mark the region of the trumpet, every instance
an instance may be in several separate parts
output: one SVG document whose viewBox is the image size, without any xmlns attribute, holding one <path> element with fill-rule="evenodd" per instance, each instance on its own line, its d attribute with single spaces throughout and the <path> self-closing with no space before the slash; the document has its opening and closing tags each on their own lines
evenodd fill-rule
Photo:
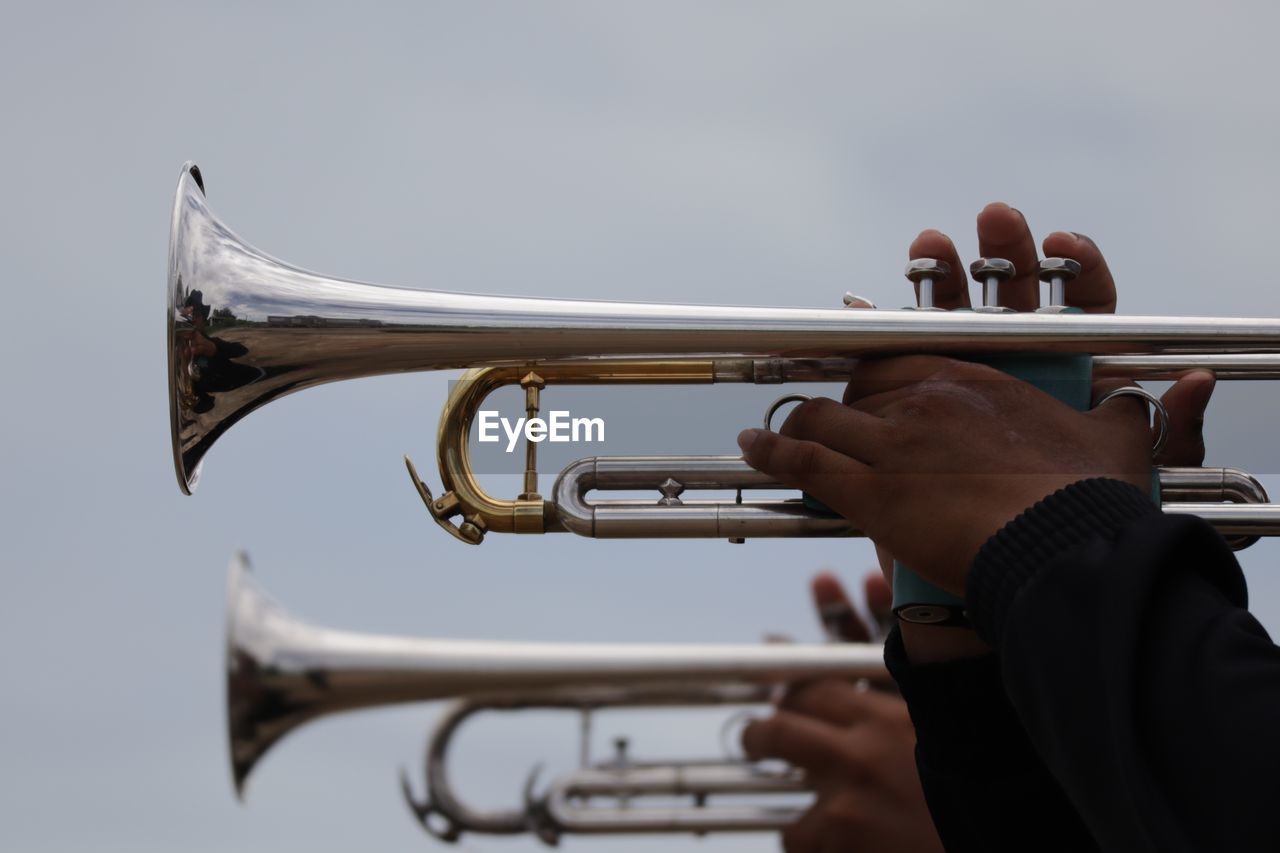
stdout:
<svg viewBox="0 0 1280 853">
<path fill-rule="evenodd" d="M 466 369 L 442 411 L 436 446 L 442 490 L 437 497 L 406 458 L 410 478 L 434 520 L 459 541 L 478 545 L 488 533 L 573 533 L 595 537 L 710 537 L 741 541 L 753 537 L 859 535 L 844 521 L 800 499 L 744 499 L 744 493 L 781 488 L 733 456 L 588 457 L 563 469 L 546 497 L 540 489 L 536 442 L 526 441 L 523 491 L 513 498 L 492 497 L 478 484 L 467 449 L 475 415 L 489 392 L 508 384 L 525 390 L 527 412 L 537 414 L 546 390 L 555 385 L 748 383 L 773 385 L 847 379 L 860 357 L 909 353 L 1075 360 L 1088 376 L 1164 380 L 1201 367 L 1225 379 L 1280 379 L 1280 319 L 1145 317 L 1074 314 L 1062 304 L 1068 268 L 1050 269 L 1052 304 L 1036 312 L 905 310 L 863 310 L 683 305 L 494 296 L 365 284 L 322 276 L 278 261 L 235 235 L 207 206 L 201 170 L 188 162 L 179 176 L 169 241 L 167 342 L 171 432 L 175 469 L 181 491 L 191 494 L 210 446 L 234 423 L 275 398 L 322 383 L 399 372 Z M 1280 513 L 1254 478 L 1233 468 L 1159 472 L 1168 508 L 1204 517 L 1238 546 L 1280 532 Z M 653 489 L 658 500 L 588 499 L 588 492 Z M 734 491 L 730 500 L 694 500 L 684 494 L 701 490 Z M 927 269 L 912 267 L 927 303 Z"/>
<path fill-rule="evenodd" d="M 403 773 L 401 783 L 412 812 L 430 833 L 453 842 L 465 832 L 496 834 L 533 833 L 550 844 L 564 834 L 748 831 L 777 830 L 800 815 L 795 796 L 808 790 L 799 772 L 736 759 L 636 762 L 622 749 L 610 761 L 590 762 L 588 751 L 589 730 L 584 721 L 581 768 L 551 782 L 542 792 L 530 776 L 523 805 L 505 810 L 479 810 L 464 803 L 451 786 L 445 762 L 452 737 L 463 723 L 480 712 L 555 708 L 588 716 L 600 709 L 746 705 L 767 702 L 777 685 L 796 680 L 830 677 L 888 682 L 880 645 L 871 644 L 798 645 L 555 644 L 409 638 L 361 634 L 318 627 L 297 619 L 271 600 L 251 577 L 247 556 L 237 553 L 229 563 L 227 591 L 226 702 L 232 779 L 240 797 L 251 771 L 274 744 L 301 725 L 320 716 L 399 703 L 452 700 L 430 738 L 425 760 L 426 796 L 416 797 Z"/>
</svg>

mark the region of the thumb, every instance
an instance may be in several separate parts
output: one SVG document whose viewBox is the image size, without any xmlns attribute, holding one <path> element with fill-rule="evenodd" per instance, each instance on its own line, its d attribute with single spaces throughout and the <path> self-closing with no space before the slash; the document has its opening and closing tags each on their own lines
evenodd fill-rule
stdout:
<svg viewBox="0 0 1280 853">
<path fill-rule="evenodd" d="M 1204 416 L 1216 384 L 1216 377 L 1209 371 L 1198 370 L 1181 377 L 1161 398 L 1168 414 L 1168 438 L 1165 446 L 1156 458 L 1157 464 L 1171 466 L 1199 466 L 1204 462 L 1205 448 L 1203 433 Z"/>
</svg>

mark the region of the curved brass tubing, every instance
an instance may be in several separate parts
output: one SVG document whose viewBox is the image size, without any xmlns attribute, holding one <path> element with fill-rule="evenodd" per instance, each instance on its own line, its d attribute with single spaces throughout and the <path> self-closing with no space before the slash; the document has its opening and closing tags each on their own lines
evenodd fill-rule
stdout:
<svg viewBox="0 0 1280 853">
<path fill-rule="evenodd" d="M 842 358 L 808 359 L 729 357 L 675 359 L 605 358 L 498 366 L 466 370 L 454 385 L 441 413 L 437 437 L 438 462 L 443 491 L 437 498 L 421 479 L 408 456 L 405 460 L 410 476 L 433 519 L 454 537 L 469 544 L 480 544 L 487 532 L 534 534 L 566 531 L 562 508 L 538 492 L 536 443 L 526 442 L 524 491 L 514 499 L 497 498 L 483 490 L 470 463 L 469 442 L 473 420 L 490 394 L 505 385 L 520 385 L 526 390 L 526 408 L 531 417 L 539 412 L 541 390 L 548 385 L 659 385 L 733 383 L 770 384 L 847 380 L 856 361 Z M 1237 549 L 1249 546 L 1262 533 L 1268 534 L 1277 527 L 1270 515 L 1266 495 L 1254 479 L 1241 471 L 1214 469 L 1163 469 L 1160 474 L 1167 508 L 1209 517 L 1223 532 L 1237 537 L 1230 542 Z M 1143 378 L 1165 378 L 1171 369 L 1159 362 L 1136 367 Z M 1094 375 L 1111 370 L 1110 359 L 1098 358 Z M 824 525 L 803 535 L 834 535 Z"/>
<path fill-rule="evenodd" d="M 467 369 L 454 385 L 442 410 L 437 437 L 438 462 L 443 491 L 437 499 L 418 475 L 412 462 L 405 457 L 410 476 L 434 520 L 455 537 L 470 544 L 479 544 L 487 532 L 539 534 L 561 530 L 553 505 L 537 492 L 536 445 L 526 443 L 525 493 L 515 499 L 497 499 L 481 487 L 470 464 L 469 441 L 472 424 L 485 399 L 499 388 L 511 384 L 524 386 L 531 413 L 536 413 L 541 388 L 551 385 L 607 385 L 634 384 L 657 385 L 732 383 L 773 384 L 801 381 L 828 381 L 848 376 L 854 362 L 843 358 L 815 359 L 720 357 L 688 359 L 588 359 Z"/>
</svg>

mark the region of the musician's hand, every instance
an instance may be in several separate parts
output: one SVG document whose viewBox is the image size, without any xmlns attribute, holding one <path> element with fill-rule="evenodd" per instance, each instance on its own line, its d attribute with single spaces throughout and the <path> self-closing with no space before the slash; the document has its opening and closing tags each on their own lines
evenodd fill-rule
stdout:
<svg viewBox="0 0 1280 853">
<path fill-rule="evenodd" d="M 743 454 L 758 467 L 805 469 L 803 479 L 826 482 L 826 489 L 853 493 L 829 504 L 871 533 L 882 556 L 887 550 L 927 574 L 909 555 L 928 545 L 920 534 L 922 525 L 933 532 L 933 566 L 950 577 L 940 585 L 958 592 L 969 559 L 988 535 L 1027 506 L 1064 484 L 1119 466 L 1140 486 L 1146 487 L 1145 465 L 1139 465 L 1140 405 L 1130 398 L 1113 400 L 1107 406 L 1127 440 L 1113 446 L 1104 412 L 1067 416 L 1069 410 L 1037 391 L 1030 396 L 1049 416 L 1030 431 L 1011 434 L 1008 421 L 970 409 L 964 424 L 941 419 L 931 429 L 930 418 L 951 417 L 952 411 L 993 392 L 1005 405 L 1020 409 L 1019 388 L 1035 390 L 981 367 L 943 360 L 895 359 L 867 365 L 845 395 L 855 411 L 833 421 L 827 416 L 839 406 L 829 401 L 814 401 L 798 408 L 782 431 L 788 442 L 769 435 Z M 1010 259 L 1021 274 L 1000 286 L 1000 304 L 1022 311 L 1038 306 L 1037 255 L 1035 241 L 1021 213 L 1005 204 L 988 205 L 977 217 L 979 248 L 984 255 Z M 1202 419 L 1215 383 L 1211 374 L 1201 371 L 1185 375 L 1163 398 L 1170 419 L 1169 439 L 1156 464 L 1199 465 L 1203 459 Z M 1100 251 L 1090 238 L 1068 232 L 1054 232 L 1043 241 L 1046 255 L 1073 257 L 1083 269 L 1068 291 L 1068 303 L 1087 312 L 1110 313 L 1116 306 L 1116 284 Z M 910 257 L 936 257 L 950 264 L 953 274 L 935 284 L 935 304 L 953 309 L 969 305 L 967 272 L 949 238 L 937 231 L 924 231 L 912 242 Z M 971 513 L 985 519 L 958 543 L 950 558 L 936 522 L 968 518 Z M 895 490 L 871 495 L 871 474 L 895 474 L 900 486 L 915 482 L 899 499 Z M 1028 459 L 1031 440 L 1049 442 L 1050 458 Z M 876 463 L 841 451 L 852 442 L 865 453 L 878 453 Z M 854 430 L 878 424 L 885 428 L 867 434 L 831 435 L 831 430 Z M 1109 434 L 1105 443 L 1082 448 L 1069 447 L 1102 434 Z M 879 538 L 865 525 L 869 514 L 883 516 L 871 524 L 889 536 Z M 932 472 L 955 475 L 929 484 Z M 758 437 L 758 431 L 748 431 L 740 438 L 749 442 Z M 1059 430 L 1072 423 L 1067 445 Z M 822 484 L 805 488 L 821 499 Z M 772 459 L 774 445 L 790 451 Z M 1007 456 L 1004 449 L 1012 436 L 1015 452 Z M 1055 466 L 1057 477 L 1037 477 Z M 876 417 L 870 420 L 857 416 L 858 411 Z M 929 461 L 941 454 L 941 467 Z M 965 495 L 979 503 L 967 507 Z M 954 489 L 962 479 L 969 488 Z M 1014 419 L 1031 413 L 1017 410 Z M 1083 448 L 1083 457 L 1068 456 Z M 908 549 L 896 550 L 898 540 Z"/>
<path fill-rule="evenodd" d="M 743 746 L 750 758 L 778 758 L 804 770 L 807 782 L 817 793 L 815 802 L 805 814 L 781 833 L 786 853 L 861 853 L 870 849 L 928 853 L 942 850 L 925 803 L 914 759 L 915 734 L 904 702 L 895 694 L 874 690 L 833 679 L 801 685 L 788 695 L 772 718 L 752 722 L 743 731 Z"/>
<path fill-rule="evenodd" d="M 976 228 L 980 255 L 987 257 L 1001 257 L 1012 261 L 1019 274 L 999 287 L 999 304 L 1017 311 L 1032 311 L 1040 305 L 1039 260 L 1035 239 L 1021 211 L 997 201 L 988 205 L 977 215 Z M 1059 231 L 1046 237 L 1043 245 L 1045 256 L 1068 256 L 1081 262 L 1081 272 L 1067 293 L 1067 304 L 1088 313 L 1113 313 L 1116 305 L 1116 289 L 1112 274 L 1096 244 L 1085 235 Z M 968 271 L 949 236 L 939 231 L 928 229 L 920 233 L 908 248 L 909 259 L 932 257 L 947 262 L 952 273 L 934 284 L 935 306 L 949 310 L 971 307 Z M 906 625 L 903 632 L 911 658 L 934 660 L 982 653 L 988 649 L 965 629 Z M 1189 438 L 1185 429 L 1171 431 L 1165 452 L 1198 440 L 1198 430 Z M 893 557 L 882 545 L 876 544 L 877 556 L 887 581 L 892 582 Z M 1161 464 L 1199 464 L 1199 459 L 1193 462 L 1165 462 Z M 1175 409 L 1182 410 L 1175 403 L 1170 409 L 1172 420 Z M 1195 416 L 1202 418 L 1203 404 Z M 1203 441 L 1199 440 L 1201 459 L 1203 454 Z M 852 307 L 870 307 L 855 302 Z"/>
<path fill-rule="evenodd" d="M 1152 437 L 1143 403 L 1123 396 L 1086 412 L 1077 411 L 1032 386 L 989 367 L 935 356 L 908 356 L 861 363 L 850 382 L 844 405 L 828 399 L 813 399 L 796 408 L 779 433 L 751 429 L 740 434 L 740 445 L 749 464 L 788 485 L 802 489 L 834 509 L 922 576 L 954 594 L 963 594 L 965 574 L 982 543 L 1023 510 L 1067 484 L 1091 477 L 1116 477 L 1149 491 Z M 1096 393 L 1127 383 L 1114 381 L 1097 384 Z M 1192 376 L 1179 394 L 1203 380 Z"/>
<path fill-rule="evenodd" d="M 977 216 L 977 235 L 980 256 L 1005 258 L 1014 264 L 1017 275 L 999 286 L 999 305 L 1019 311 L 1031 311 L 1040 306 L 1039 257 L 1034 236 L 1021 212 L 1003 203 L 988 204 Z M 1117 297 L 1114 279 L 1097 245 L 1088 236 L 1057 230 L 1043 240 L 1044 257 L 1070 257 L 1081 264 L 1081 272 L 1066 290 L 1067 304 L 1089 313 L 1114 313 Z M 951 267 L 950 275 L 936 282 L 934 288 L 935 306 L 948 309 L 970 307 L 968 266 L 962 262 L 952 240 L 940 231 L 929 229 L 920 233 L 909 247 L 909 259 L 934 258 L 945 262 Z"/>
<path fill-rule="evenodd" d="M 941 851 L 924 799 L 914 764 L 914 734 L 904 701 L 894 693 L 870 690 L 836 680 L 808 683 L 791 690 L 772 719 L 752 722 L 743 732 L 743 744 L 748 756 L 781 758 L 805 770 L 808 782 L 817 790 L 817 799 L 804 815 L 781 833 L 786 853 L 860 853 L 865 850 Z M 891 592 L 881 572 L 871 572 L 863 579 L 871 624 L 860 618 L 841 582 L 825 571 L 814 577 L 811 587 L 815 608 L 830 639 L 864 643 L 880 635 L 884 624 L 891 618 Z"/>
<path fill-rule="evenodd" d="M 988 204 L 977 216 L 978 250 L 983 257 L 1001 257 L 1013 262 L 1019 275 L 999 286 L 999 304 L 1021 312 L 1039 308 L 1038 256 L 1034 237 L 1022 213 L 1002 202 Z M 1174 386 L 1162 399 L 1171 420 L 1167 443 L 1155 461 L 1158 465 L 1199 466 L 1204 458 L 1203 419 L 1214 385 L 1212 374 L 1204 371 L 1186 376 L 1187 382 Z M 1085 234 L 1057 231 L 1049 234 L 1042 243 L 1044 257 L 1069 257 L 1081 263 L 1081 272 L 1066 290 L 1066 303 L 1087 313 L 1114 313 L 1117 302 L 1117 287 L 1105 259 L 1095 242 Z M 953 272 L 935 285 L 935 305 L 948 309 L 970 306 L 968 268 L 961 260 L 951 239 L 938 230 L 921 231 L 909 248 L 909 259 L 928 257 L 946 261 Z"/>
<path fill-rule="evenodd" d="M 864 578 L 864 594 L 871 621 L 867 623 L 861 618 L 840 581 L 830 572 L 821 572 L 811 580 L 811 590 L 814 606 L 828 639 L 833 641 L 868 642 L 881 638 L 892 623 L 892 592 L 883 572 L 883 565 L 880 571 L 869 572 Z"/>
</svg>

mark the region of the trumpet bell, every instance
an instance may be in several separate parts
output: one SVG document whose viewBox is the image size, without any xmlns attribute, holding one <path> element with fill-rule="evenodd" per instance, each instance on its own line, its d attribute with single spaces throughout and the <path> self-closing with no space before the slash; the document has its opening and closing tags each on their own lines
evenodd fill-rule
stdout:
<svg viewBox="0 0 1280 853">
<path fill-rule="evenodd" d="M 278 261 L 240 238 L 208 209 L 200 169 L 188 162 L 181 172 L 175 197 L 169 245 L 167 289 L 167 336 L 171 435 L 175 468 L 181 490 L 188 495 L 196 488 L 205 455 L 218 438 L 244 416 L 271 400 L 320 383 L 403 371 L 436 369 L 469 363 L 475 355 L 458 347 L 441 316 L 449 311 L 449 294 L 363 284 L 320 276 Z"/>
<path fill-rule="evenodd" d="M 286 733 L 313 715 L 310 711 L 315 706 L 268 685 L 263 671 L 271 666 L 272 631 L 283 631 L 295 634 L 287 619 L 282 620 L 250 576 L 247 554 L 237 553 L 230 563 L 227 582 L 226 705 L 231 767 L 235 791 L 241 798 L 246 779 L 259 758 Z"/>
<path fill-rule="evenodd" d="M 467 366 L 492 350 L 499 331 L 487 326 L 488 302 L 441 292 L 379 286 L 326 277 L 283 263 L 242 240 L 208 209 L 200 169 L 188 162 L 180 174 L 171 222 L 167 285 L 167 336 L 171 433 L 175 468 L 181 490 L 188 495 L 196 487 L 205 455 L 218 438 L 244 416 L 273 399 L 313 385 L 380 374 Z M 457 330 L 470 328 L 474 333 L 463 341 Z"/>
<path fill-rule="evenodd" d="M 184 424 L 192 422 L 192 408 L 189 365 L 183 363 L 183 346 L 187 332 L 179 327 L 181 313 L 187 296 L 178 266 L 186 248 L 182 241 L 185 230 L 183 218 L 186 207 L 184 200 L 192 185 L 203 195 L 203 181 L 198 166 L 189 162 L 183 167 L 175 200 L 168 248 L 167 315 L 166 333 L 170 422 L 174 463 L 180 489 L 190 496 L 198 481 L 203 450 L 185 451 L 180 437 Z"/>
</svg>

